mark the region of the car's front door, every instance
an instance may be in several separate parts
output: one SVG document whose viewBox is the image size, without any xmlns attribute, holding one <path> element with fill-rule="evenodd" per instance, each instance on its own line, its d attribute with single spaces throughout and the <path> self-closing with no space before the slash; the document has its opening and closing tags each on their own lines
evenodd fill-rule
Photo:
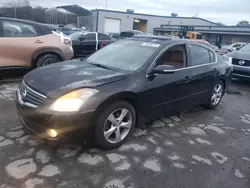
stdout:
<svg viewBox="0 0 250 188">
<path fill-rule="evenodd" d="M 84 56 L 88 56 L 95 52 L 96 51 L 98 46 L 97 47 L 98 38 L 96 33 L 88 33 L 83 36 L 85 37 L 81 39 L 81 55 Z"/>
<path fill-rule="evenodd" d="M 186 67 L 187 63 L 189 59 L 187 55 L 186 44 L 176 45 L 170 48 L 163 53 L 159 58 L 154 66 L 163 65 L 170 65 L 175 67 L 176 71 L 170 74 L 166 74 L 148 75 L 147 78 L 147 99 L 146 103 L 149 108 L 147 111 L 149 116 L 159 117 L 164 114 L 167 114 L 180 111 L 180 110 L 184 109 L 188 106 L 190 101 L 187 99 L 193 92 L 194 86 L 192 80 L 192 70 Z"/>
<path fill-rule="evenodd" d="M 204 103 L 208 97 L 209 93 L 213 87 L 213 85 L 215 82 L 217 78 L 219 73 L 217 69 L 216 56 L 214 52 L 207 48 L 197 44 L 189 44 L 188 47 L 188 52 L 190 56 L 190 61 L 188 62 L 188 66 L 192 72 L 192 77 L 194 86 L 193 89 L 193 95 L 190 100 L 194 102 L 194 105 L 198 105 Z"/>
<path fill-rule="evenodd" d="M 6 20 L 2 20 L 1 23 L 1 30 L 2 30 L 0 38 L 0 67 L 15 66 L 22 67 L 31 66 L 31 61 L 34 50 L 38 48 L 45 42 L 43 38 L 38 36 L 36 28 L 31 24 Z"/>
</svg>

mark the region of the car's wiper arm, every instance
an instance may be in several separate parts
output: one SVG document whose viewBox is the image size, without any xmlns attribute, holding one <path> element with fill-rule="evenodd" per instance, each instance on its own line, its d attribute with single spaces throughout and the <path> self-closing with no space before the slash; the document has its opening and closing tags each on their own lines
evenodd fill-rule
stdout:
<svg viewBox="0 0 250 188">
<path fill-rule="evenodd" d="M 98 63 L 88 62 L 91 64 L 95 66 L 107 69 L 111 69 L 110 68 L 104 65 Z"/>
</svg>

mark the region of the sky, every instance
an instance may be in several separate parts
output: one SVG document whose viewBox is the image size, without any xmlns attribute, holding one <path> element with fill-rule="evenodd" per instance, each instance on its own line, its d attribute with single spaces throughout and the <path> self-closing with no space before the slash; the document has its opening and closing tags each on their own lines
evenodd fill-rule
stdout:
<svg viewBox="0 0 250 188">
<path fill-rule="evenodd" d="M 126 9 L 134 9 L 136 13 L 141 13 L 161 15 L 168 16 L 172 13 L 178 13 L 179 16 L 185 16 L 190 17 L 198 15 L 198 17 L 206 19 L 215 22 L 220 22 L 227 25 L 236 25 L 239 21 L 244 20 L 248 20 L 250 23 L 250 0 L 201 0 L 197 1 L 193 0 L 29 0 L 32 7 L 33 6 L 40 6 L 49 8 L 54 7 L 61 5 L 68 5 L 77 4 L 85 8 L 89 9 L 93 9 L 98 8 L 105 9 L 107 1 L 107 9 L 113 10 L 126 11 Z M 14 1 L 12 0 L 0 0 L 0 1 Z"/>
</svg>

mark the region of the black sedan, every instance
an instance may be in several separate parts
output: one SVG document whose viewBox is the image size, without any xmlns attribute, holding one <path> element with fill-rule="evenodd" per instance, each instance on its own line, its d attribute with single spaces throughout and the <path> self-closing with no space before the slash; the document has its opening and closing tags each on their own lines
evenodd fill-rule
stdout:
<svg viewBox="0 0 250 188">
<path fill-rule="evenodd" d="M 134 37 L 116 42 L 100 50 L 84 60 L 78 59 L 47 66 L 29 72 L 24 78 L 16 93 L 16 105 L 20 119 L 25 126 L 38 135 L 51 140 L 66 138 L 75 131 L 88 135 L 93 134 L 95 140 L 101 148 L 108 149 L 117 147 L 126 141 L 136 124 L 142 124 L 168 114 L 181 111 L 199 105 L 203 105 L 208 108 L 215 108 L 220 102 L 231 79 L 232 67 L 210 48 L 194 42 L 183 40 L 174 40 L 167 38 L 151 36 L 153 37 Z"/>
<path fill-rule="evenodd" d="M 77 57 L 86 57 L 90 55 L 100 49 L 109 44 L 117 41 L 117 40 L 108 35 L 102 34 L 103 33 L 91 32 L 76 32 L 68 36 L 71 38 L 72 42 L 72 46 L 74 50 L 74 56 Z"/>
<path fill-rule="evenodd" d="M 69 35 L 75 32 L 73 29 L 65 27 L 59 27 L 54 30 L 61 32 L 66 35 Z"/>
<path fill-rule="evenodd" d="M 232 63 L 234 68 L 233 75 L 235 77 L 241 78 L 245 78 L 250 79 L 250 43 L 240 49 L 231 53 L 228 55 L 229 57 L 230 62 Z"/>
</svg>

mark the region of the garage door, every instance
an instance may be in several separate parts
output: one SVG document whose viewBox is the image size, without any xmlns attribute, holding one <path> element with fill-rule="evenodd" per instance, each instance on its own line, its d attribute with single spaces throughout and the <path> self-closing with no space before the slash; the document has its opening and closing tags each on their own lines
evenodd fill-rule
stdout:
<svg viewBox="0 0 250 188">
<path fill-rule="evenodd" d="M 106 33 L 116 33 L 120 32 L 121 22 L 121 20 L 117 19 L 105 18 L 105 22 L 104 31 Z"/>
</svg>

